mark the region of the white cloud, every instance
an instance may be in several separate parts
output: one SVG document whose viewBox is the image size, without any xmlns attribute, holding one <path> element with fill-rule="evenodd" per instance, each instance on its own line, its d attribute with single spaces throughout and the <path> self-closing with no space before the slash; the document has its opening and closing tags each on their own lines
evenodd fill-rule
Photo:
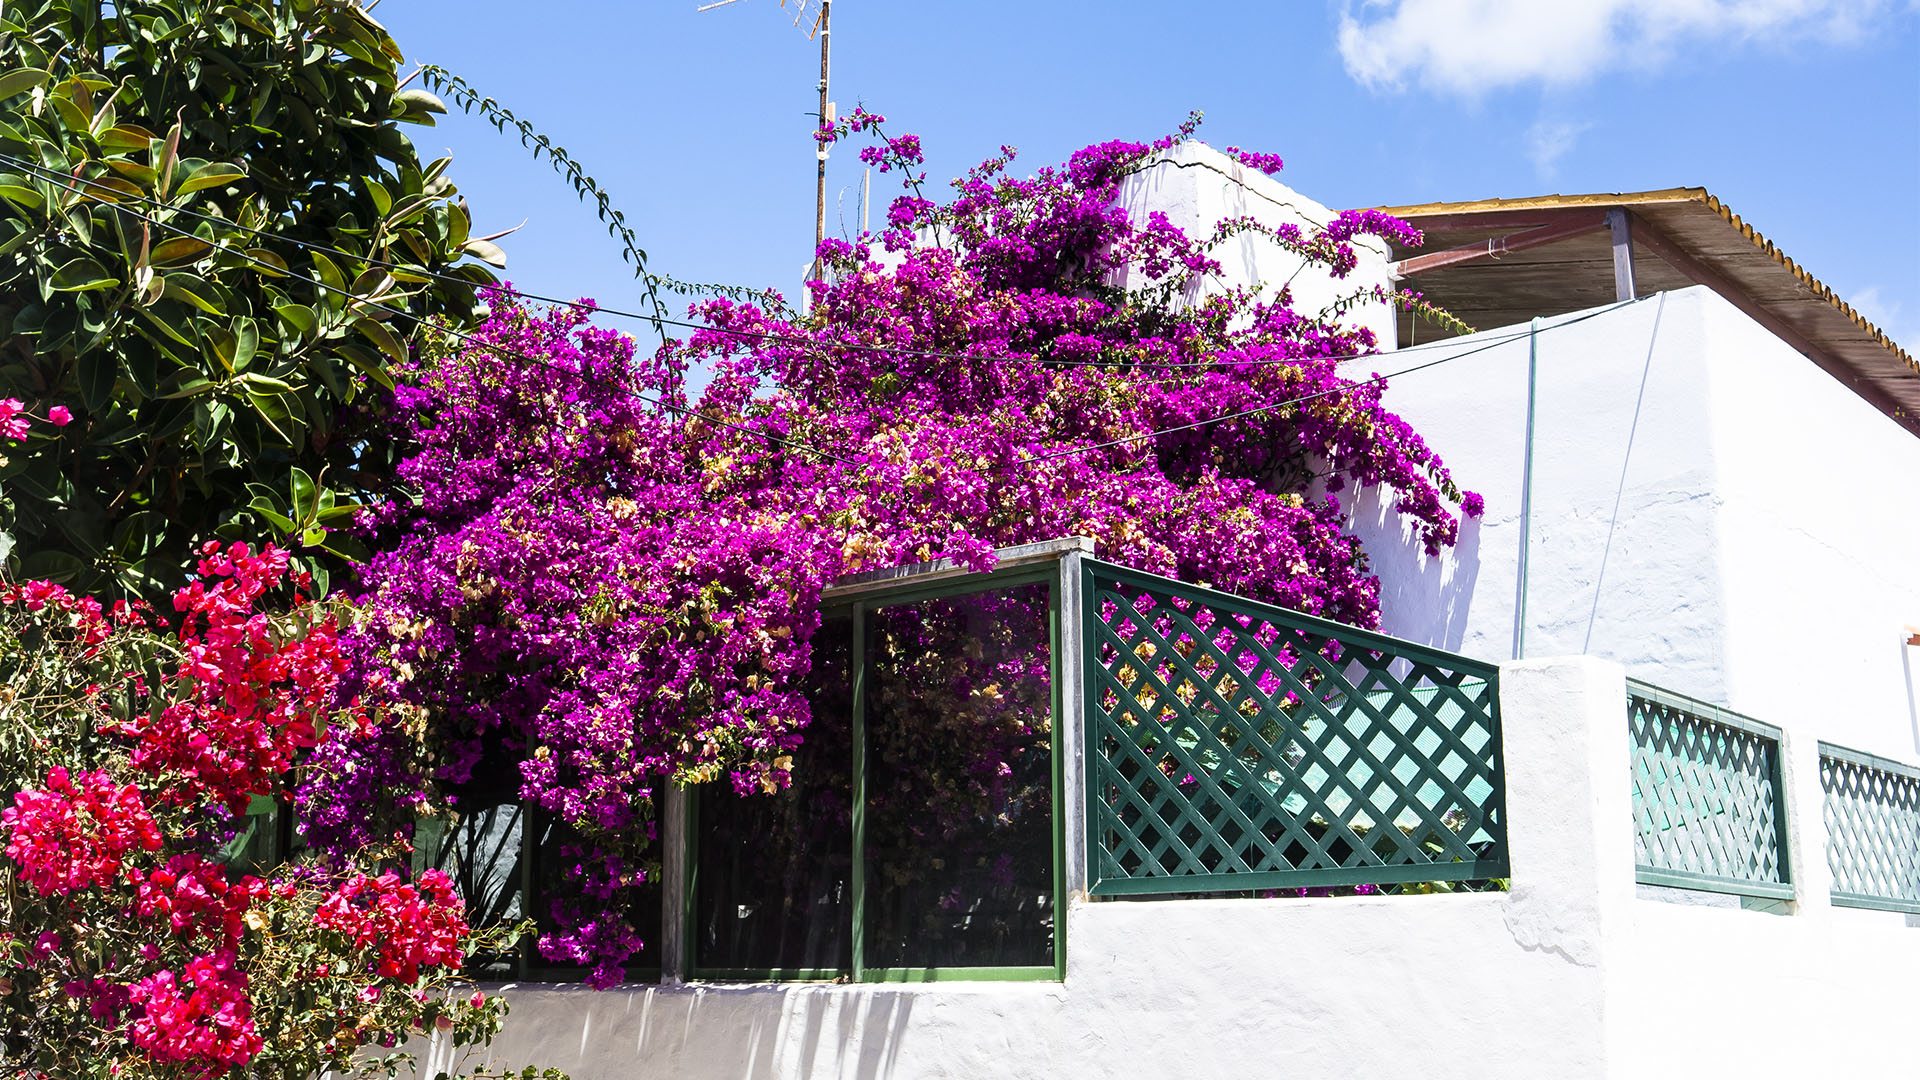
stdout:
<svg viewBox="0 0 1920 1080">
<path fill-rule="evenodd" d="M 1880 13 L 1899 0 L 1365 0 L 1357 12 L 1347 5 L 1339 16 L 1338 45 L 1349 75 L 1373 89 L 1397 89 L 1411 83 L 1468 97 L 1519 84 L 1567 85 L 1612 69 L 1656 67 L 1674 58 L 1684 47 L 1742 41 L 1766 42 L 1814 37 L 1841 41 L 1859 37 Z"/>
<path fill-rule="evenodd" d="M 1558 161 L 1574 147 L 1580 135 L 1592 127 L 1591 123 L 1560 120 L 1551 121 L 1543 117 L 1532 124 L 1526 135 L 1527 155 L 1540 179 L 1549 180 L 1556 174 Z"/>
</svg>

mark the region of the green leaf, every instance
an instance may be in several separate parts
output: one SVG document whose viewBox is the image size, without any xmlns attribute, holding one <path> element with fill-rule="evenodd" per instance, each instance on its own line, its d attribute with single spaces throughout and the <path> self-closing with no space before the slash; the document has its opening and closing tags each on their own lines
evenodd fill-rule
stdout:
<svg viewBox="0 0 1920 1080">
<path fill-rule="evenodd" d="M 110 276 L 106 270 L 95 260 L 83 257 L 70 261 L 54 272 L 51 286 L 54 291 L 73 292 L 92 291 L 110 288 L 120 284 L 119 280 Z"/>
<path fill-rule="evenodd" d="M 303 523 L 310 522 L 317 511 L 315 483 L 310 475 L 303 469 L 297 466 L 291 469 L 290 490 L 290 503 L 296 520 Z"/>
<path fill-rule="evenodd" d="M 103 175 L 79 183 L 79 197 L 105 203 L 119 203 L 123 202 L 144 203 L 147 197 L 140 187 L 125 178 L 111 175 Z"/>
<path fill-rule="evenodd" d="M 233 361 L 237 347 L 237 340 L 234 334 L 224 327 L 209 327 L 203 336 L 207 346 L 224 369 L 230 372 L 233 370 Z"/>
<path fill-rule="evenodd" d="M 296 388 L 283 380 L 255 372 L 243 372 L 240 377 L 247 383 L 260 387 L 263 392 L 279 394 L 295 392 Z"/>
<path fill-rule="evenodd" d="M 31 188 L 13 184 L 0 183 L 0 196 L 30 211 L 38 211 L 44 204 L 44 199 L 39 192 Z"/>
<path fill-rule="evenodd" d="M 184 194 L 209 188 L 228 186 L 234 182 L 245 178 L 245 174 L 238 171 L 236 166 L 221 162 L 212 162 L 194 171 L 179 187 L 176 194 Z"/>
<path fill-rule="evenodd" d="M 359 300 L 374 300 L 386 294 L 395 285 L 395 280 L 390 272 L 383 266 L 374 266 L 359 275 L 352 284 L 349 291 Z"/>
<path fill-rule="evenodd" d="M 33 69 L 18 69 L 0 75 L 0 100 L 4 100 L 46 84 L 50 77 L 48 71 Z"/>
<path fill-rule="evenodd" d="M 338 354 L 343 357 L 382 387 L 389 390 L 393 389 L 395 384 L 392 374 L 369 351 L 354 345 L 344 345 L 338 348 Z"/>
<path fill-rule="evenodd" d="M 155 311 L 149 308 L 139 308 L 140 313 L 167 337 L 183 346 L 197 347 L 196 341 L 184 330 L 163 318 Z"/>
<path fill-rule="evenodd" d="M 489 241 L 477 239 L 470 239 L 462 247 L 463 252 L 499 269 L 504 269 L 506 265 L 506 255 L 503 249 Z"/>
<path fill-rule="evenodd" d="M 214 295 L 211 285 L 199 278 L 185 273 L 166 274 L 164 294 L 166 298 L 189 304 L 213 315 L 226 314 L 208 298 Z"/>
<path fill-rule="evenodd" d="M 196 376 L 188 379 L 176 390 L 170 393 L 161 395 L 160 400 L 166 400 L 198 396 L 217 389 L 219 384 L 205 378 Z"/>
<path fill-rule="evenodd" d="M 103 148 L 113 152 L 140 151 L 147 151 L 156 137 L 154 133 L 141 126 L 132 124 L 122 124 L 101 133 L 98 138 Z"/>
<path fill-rule="evenodd" d="M 44 548 L 30 554 L 21 561 L 20 576 L 27 580 L 42 579 L 57 582 L 70 582 L 88 569 L 88 564 L 68 552 L 49 548 Z"/>
<path fill-rule="evenodd" d="M 257 323 L 252 317 L 241 316 L 236 318 L 233 324 L 233 331 L 236 341 L 235 353 L 233 362 L 235 369 L 243 369 L 250 363 L 257 351 L 260 343 L 260 336 Z"/>
<path fill-rule="evenodd" d="M 115 158 L 105 159 L 104 164 L 120 176 L 143 188 L 151 188 L 155 186 L 158 178 L 156 172 L 152 167 L 128 160 Z"/>
<path fill-rule="evenodd" d="M 77 376 L 83 401 L 90 412 L 97 414 L 103 411 L 111 400 L 119 366 L 114 352 L 106 349 L 95 349 L 82 354 L 77 361 Z"/>
<path fill-rule="evenodd" d="M 427 91 L 415 88 L 404 90 L 397 95 L 397 99 L 405 104 L 407 113 L 422 112 L 436 114 L 445 114 L 448 108 L 439 97 Z"/>
<path fill-rule="evenodd" d="M 354 328 L 374 343 L 387 357 L 392 364 L 399 365 L 406 363 L 407 355 L 405 345 L 391 329 L 370 318 L 363 316 L 355 321 Z"/>
<path fill-rule="evenodd" d="M 178 150 L 183 128 L 182 123 L 178 120 L 169 130 L 159 156 L 154 165 L 158 178 L 158 192 L 162 198 L 166 198 L 178 156 Z"/>
<path fill-rule="evenodd" d="M 341 530 L 332 530 L 327 533 L 323 548 L 351 562 L 364 562 L 370 557 L 367 549 L 354 537 L 349 533 Z"/>
<path fill-rule="evenodd" d="M 470 229 L 470 217 L 465 208 L 457 202 L 448 204 L 446 215 L 448 233 L 447 238 L 451 247 L 462 248 L 468 242 Z"/>
<path fill-rule="evenodd" d="M 158 269 L 191 264 L 204 258 L 214 250 L 214 245 L 197 237 L 187 236 L 175 236 L 153 246 L 149 259 L 150 264 Z"/>
<path fill-rule="evenodd" d="M 346 291 L 346 282 L 344 276 L 336 264 L 322 253 L 314 252 L 312 256 L 316 273 L 325 290 L 336 295 L 343 295 Z"/>
<path fill-rule="evenodd" d="M 82 132 L 88 129 L 91 114 L 81 108 L 82 107 L 59 89 L 50 93 L 48 99 L 54 109 L 69 132 Z"/>
<path fill-rule="evenodd" d="M 318 317 L 312 308 L 305 305 L 289 303 L 275 306 L 273 310 L 287 324 L 296 328 L 301 335 L 312 335 L 318 325 Z"/>
<path fill-rule="evenodd" d="M 115 553 L 124 559 L 132 559 L 147 553 L 152 538 L 152 526 L 155 516 L 152 512 L 143 510 L 127 515 L 115 529 L 111 543 Z"/>
<path fill-rule="evenodd" d="M 392 206 L 392 199 L 391 195 L 384 186 L 372 179 L 367 179 L 367 190 L 373 200 L 377 213 L 383 217 L 387 215 Z"/>
<path fill-rule="evenodd" d="M 253 262 L 254 270 L 272 277 L 282 277 L 289 276 L 288 264 L 280 255 L 263 248 L 248 248 L 245 253 Z"/>
<path fill-rule="evenodd" d="M 308 570 L 312 579 L 311 597 L 316 600 L 325 598 L 328 594 L 330 582 L 330 574 L 327 568 L 316 561 L 311 561 Z"/>
</svg>

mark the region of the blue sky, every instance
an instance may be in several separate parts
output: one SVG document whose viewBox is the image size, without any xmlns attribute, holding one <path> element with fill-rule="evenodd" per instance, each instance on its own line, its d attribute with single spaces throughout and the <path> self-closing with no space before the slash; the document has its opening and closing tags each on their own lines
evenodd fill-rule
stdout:
<svg viewBox="0 0 1920 1080">
<path fill-rule="evenodd" d="M 1191 109 L 1205 110 L 1204 140 L 1282 154 L 1284 183 L 1334 207 L 1703 185 L 1910 349 L 1920 348 L 1920 0 L 1365 0 L 1361 3 L 1042 1 L 949 3 L 836 0 L 832 96 L 843 113 L 859 102 L 888 116 L 890 132 L 917 131 L 928 149 L 930 179 L 940 182 L 1009 143 L 1031 169 L 1105 138 L 1147 139 L 1172 130 Z M 697 13 L 698 0 L 460 0 L 383 0 L 375 11 L 410 59 L 448 66 L 552 136 L 613 194 L 658 270 L 685 280 L 776 286 L 793 297 L 812 242 L 814 188 L 811 132 L 819 52 L 777 0 L 745 0 Z M 527 224 L 506 240 L 509 278 L 526 290 L 637 308 L 639 290 L 603 228 L 550 168 L 479 120 L 456 115 L 412 134 L 427 156 L 453 152 L 452 175 L 474 206 L 476 233 Z M 846 148 L 830 162 L 829 231 L 858 229 L 860 164 Z M 875 219 L 892 190 L 876 175 Z"/>
</svg>

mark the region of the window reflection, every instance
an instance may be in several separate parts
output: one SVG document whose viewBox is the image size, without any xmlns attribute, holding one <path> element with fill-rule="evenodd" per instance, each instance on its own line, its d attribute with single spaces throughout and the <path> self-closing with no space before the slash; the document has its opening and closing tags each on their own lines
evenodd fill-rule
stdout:
<svg viewBox="0 0 1920 1080">
<path fill-rule="evenodd" d="M 871 968 L 1048 966 L 1053 963 L 1052 695 L 1047 584 L 1032 585 L 886 607 L 869 615 L 866 638 L 866 709 L 867 765 L 865 963 Z"/>
</svg>

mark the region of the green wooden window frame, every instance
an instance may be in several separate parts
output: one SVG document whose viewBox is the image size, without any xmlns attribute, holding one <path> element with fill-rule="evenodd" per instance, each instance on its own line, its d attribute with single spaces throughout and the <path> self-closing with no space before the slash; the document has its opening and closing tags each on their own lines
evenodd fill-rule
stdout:
<svg viewBox="0 0 1920 1080">
<path fill-rule="evenodd" d="M 696 936 L 690 930 L 698 923 L 699 863 L 698 799 L 687 793 L 680 916 L 683 969 L 689 979 L 702 981 L 902 983 L 965 981 L 1062 981 L 1066 973 L 1066 768 L 1061 601 L 1063 589 L 1062 561 L 1052 560 L 1037 566 L 1021 566 L 924 582 L 904 581 L 897 586 L 875 588 L 852 598 L 823 602 L 822 616 L 849 615 L 852 621 L 851 689 L 852 715 L 851 820 L 852 859 L 849 878 L 851 966 L 846 970 L 818 968 L 753 969 L 699 965 Z M 930 600 L 998 591 L 1031 584 L 1048 585 L 1047 624 L 1051 705 L 1052 964 L 1035 966 L 898 968 L 867 966 L 865 954 L 868 885 L 866 880 L 867 776 L 866 686 L 867 682 L 866 615 L 874 610 Z"/>
<path fill-rule="evenodd" d="M 1725 893 L 1758 899 L 1789 900 L 1794 898 L 1781 761 L 1781 730 L 1742 714 L 1629 678 L 1626 707 L 1632 753 L 1630 769 L 1635 836 L 1635 877 L 1640 884 Z"/>
<path fill-rule="evenodd" d="M 1192 584 L 1088 559 L 1082 561 L 1086 874 L 1093 896 L 1161 896 L 1273 889 L 1489 881 L 1510 875 L 1496 666 Z M 1122 614 L 1122 605 L 1149 599 L 1153 616 Z M 1105 603 L 1117 604 L 1113 620 L 1102 619 Z"/>
<path fill-rule="evenodd" d="M 1830 903 L 1841 906 L 1920 914 L 1920 768 L 1821 741 L 1819 745 L 1824 818 L 1827 828 L 1827 861 L 1832 874 Z"/>
</svg>

